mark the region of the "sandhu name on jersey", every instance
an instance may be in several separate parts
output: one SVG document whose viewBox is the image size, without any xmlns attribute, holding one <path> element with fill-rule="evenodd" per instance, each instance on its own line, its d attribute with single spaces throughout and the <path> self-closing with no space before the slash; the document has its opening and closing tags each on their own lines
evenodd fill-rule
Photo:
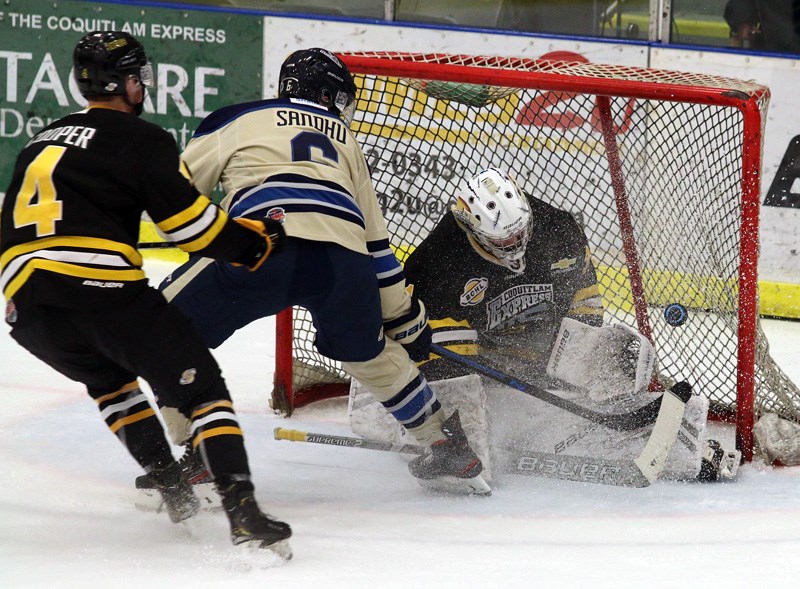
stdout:
<svg viewBox="0 0 800 589">
<path fill-rule="evenodd" d="M 293 126 L 311 127 L 340 143 L 346 146 L 347 140 L 347 133 L 343 124 L 328 116 L 319 116 L 295 110 L 289 110 L 279 109 L 276 114 L 278 127 Z"/>
</svg>

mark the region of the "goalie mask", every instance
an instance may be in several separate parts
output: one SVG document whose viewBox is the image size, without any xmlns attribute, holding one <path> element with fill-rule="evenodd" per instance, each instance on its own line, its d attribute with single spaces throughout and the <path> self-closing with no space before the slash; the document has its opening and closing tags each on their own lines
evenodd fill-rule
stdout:
<svg viewBox="0 0 800 589">
<path fill-rule="evenodd" d="M 350 126 L 355 108 L 357 89 L 347 68 L 333 53 L 321 48 L 313 48 L 294 52 L 282 64 L 279 76 L 279 98 L 297 98 L 310 101 L 325 107 L 337 114 Z"/>
<path fill-rule="evenodd" d="M 494 261 L 518 273 L 524 270 L 524 254 L 531 236 L 532 220 L 530 205 L 527 199 L 510 175 L 495 168 L 488 168 L 467 180 L 452 209 L 454 215 L 459 224 L 478 247 Z"/>
</svg>

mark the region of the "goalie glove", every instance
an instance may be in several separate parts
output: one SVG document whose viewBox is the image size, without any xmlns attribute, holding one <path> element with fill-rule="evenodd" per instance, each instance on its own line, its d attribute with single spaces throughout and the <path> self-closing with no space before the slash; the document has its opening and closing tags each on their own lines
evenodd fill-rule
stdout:
<svg viewBox="0 0 800 589">
<path fill-rule="evenodd" d="M 403 346 L 413 362 L 421 362 L 429 359 L 432 334 L 424 304 L 418 298 L 412 298 L 411 307 L 407 313 L 396 319 L 384 323 L 385 335 Z"/>
<path fill-rule="evenodd" d="M 251 271 L 256 271 L 266 260 L 271 255 L 277 252 L 282 246 L 285 240 L 286 234 L 280 222 L 268 218 L 260 219 L 252 219 L 244 217 L 234 218 L 233 221 L 245 228 L 256 233 L 264 238 L 262 242 L 255 249 L 251 249 L 244 253 L 240 259 L 233 262 L 233 265 L 242 266 L 246 266 Z"/>
<path fill-rule="evenodd" d="M 622 324 L 599 327 L 594 327 L 569 318 L 564 318 L 547 366 L 547 374 L 584 390 L 592 401 L 599 403 L 610 403 L 635 400 L 638 394 L 646 390 L 655 369 L 655 351 L 649 340 L 633 329 Z"/>
</svg>

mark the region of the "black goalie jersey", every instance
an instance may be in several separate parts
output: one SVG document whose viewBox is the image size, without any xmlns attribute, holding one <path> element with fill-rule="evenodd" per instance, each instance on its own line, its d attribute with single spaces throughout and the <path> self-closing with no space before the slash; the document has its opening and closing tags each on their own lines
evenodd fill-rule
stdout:
<svg viewBox="0 0 800 589">
<path fill-rule="evenodd" d="M 469 332 L 476 329 L 483 354 L 490 350 L 518 358 L 541 369 L 545 364 L 562 319 L 566 316 L 594 325 L 602 325 L 603 310 L 595 273 L 585 235 L 572 215 L 529 196 L 533 221 L 532 236 L 526 250 L 524 272 L 516 273 L 490 260 L 484 252 L 476 248 L 466 234 L 457 224 L 453 215 L 448 213 L 406 261 L 405 271 L 408 282 L 414 286 L 414 292 L 426 305 L 434 332 L 435 341 L 460 346 L 455 349 L 462 353 L 474 353 L 474 343 L 470 344 Z M 458 338 L 459 330 L 467 337 Z"/>
</svg>

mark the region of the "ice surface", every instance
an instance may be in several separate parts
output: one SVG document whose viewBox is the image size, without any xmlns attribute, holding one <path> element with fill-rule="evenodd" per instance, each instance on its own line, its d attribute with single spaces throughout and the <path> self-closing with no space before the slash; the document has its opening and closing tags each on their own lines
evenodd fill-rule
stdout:
<svg viewBox="0 0 800 589">
<path fill-rule="evenodd" d="M 348 435 L 345 399 L 336 399 L 298 410 L 291 419 L 281 419 L 267 409 L 274 349 L 270 319 L 249 326 L 216 351 L 240 414 L 260 502 L 266 510 L 292 524 L 294 559 L 283 567 L 271 567 L 231 547 L 224 515 L 205 511 L 185 524 L 173 526 L 165 515 L 134 509 L 136 465 L 107 430 L 81 386 L 65 379 L 19 348 L 7 334 L 0 335 L 0 467 L 6 478 L 0 488 L 0 587 L 104 587 L 125 588 L 278 587 L 283 581 L 296 588 L 636 587 L 795 587 L 800 563 L 800 468 L 770 469 L 755 465 L 743 465 L 736 483 L 706 484 L 658 482 L 647 489 L 627 489 L 507 475 L 497 479 L 491 498 L 440 497 L 428 494 L 406 473 L 405 458 L 395 454 L 272 440 L 272 429 L 277 426 Z M 797 382 L 800 378 L 800 323 L 763 321 L 775 357 Z M 170 266 L 152 261 L 146 266 L 155 282 Z"/>
</svg>

